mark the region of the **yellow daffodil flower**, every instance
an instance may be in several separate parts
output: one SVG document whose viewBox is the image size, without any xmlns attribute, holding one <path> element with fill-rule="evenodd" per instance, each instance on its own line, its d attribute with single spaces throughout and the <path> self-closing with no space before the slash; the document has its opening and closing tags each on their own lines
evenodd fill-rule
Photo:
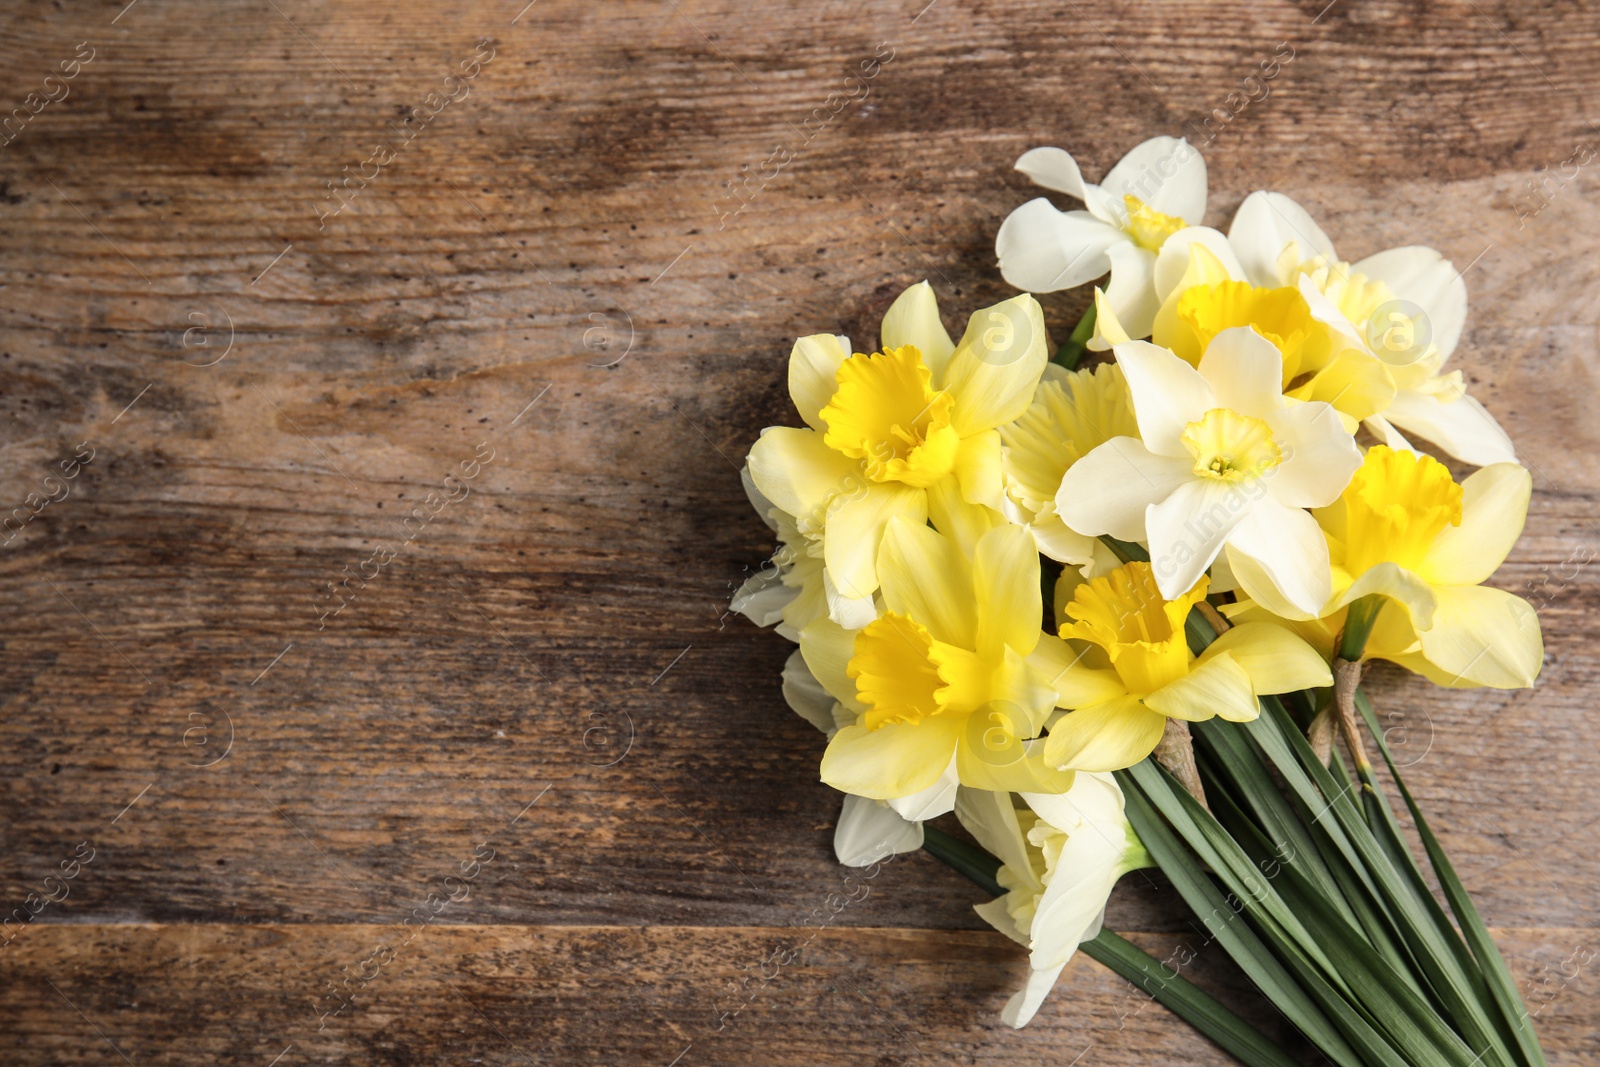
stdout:
<svg viewBox="0 0 1600 1067">
<path fill-rule="evenodd" d="M 822 617 L 800 632 L 800 650 L 813 675 L 853 721 L 834 734 L 821 764 L 821 780 L 843 791 L 879 800 L 928 799 L 916 815 L 926 819 L 949 810 L 954 798 L 945 777 L 979 788 L 1059 792 L 1070 786 L 1071 776 L 1043 766 L 1041 733 L 1060 696 L 1052 681 L 1072 660 L 1065 643 L 1041 631 L 1040 564 L 1033 540 L 1021 526 L 1000 525 L 980 536 L 969 559 L 955 539 L 900 517 L 890 519 L 878 558 L 883 614 L 854 632 Z"/>
<path fill-rule="evenodd" d="M 1151 754 L 1160 740 L 1168 718 L 1199 722 L 1217 716 L 1233 721 L 1251 721 L 1259 714 L 1258 696 L 1333 684 L 1327 663 L 1310 645 L 1283 627 L 1267 623 L 1247 623 L 1230 628 L 1197 657 L 1189 649 L 1183 624 L 1192 606 L 1205 597 L 1208 581 L 1204 576 L 1183 595 L 1170 601 L 1162 598 L 1149 563 L 1131 562 L 1103 577 L 1079 584 L 1065 606 L 1061 637 L 1080 643 L 1082 655 L 1056 680 L 1065 706 L 1075 709 L 1051 724 L 1043 755 L 1052 767 L 1084 771 L 1112 771 L 1131 766 Z"/>
<path fill-rule="evenodd" d="M 875 562 L 884 530 L 894 516 L 919 525 L 930 516 L 930 497 L 958 506 L 1000 508 L 1004 501 L 1000 470 L 1001 439 L 997 429 L 1026 411 L 1047 360 L 1042 311 L 1033 297 L 1022 295 L 974 314 L 960 343 L 953 345 L 941 323 L 932 289 L 924 281 L 900 295 L 884 317 L 880 352 L 852 354 L 847 339 L 822 334 L 802 339 L 794 347 L 789 366 L 789 392 L 806 428 L 773 427 L 765 430 L 748 457 L 752 481 L 764 498 L 795 520 L 797 532 L 821 546 L 824 593 L 834 622 L 857 627 L 875 614 L 872 598 L 880 583 Z"/>
<path fill-rule="evenodd" d="M 1138 431 L 1124 374 L 1116 364 L 1103 364 L 1090 370 L 1050 373 L 1041 382 L 1029 409 L 1011 425 L 1002 428 L 1002 469 L 1007 495 L 1007 517 L 1030 526 L 1041 552 L 1055 561 L 1089 567 L 1085 575 L 1099 574 L 1116 566 L 1116 559 L 1099 539 L 1072 531 L 1056 512 L 1055 498 L 1066 470 L 1095 448 L 1116 436 L 1137 436 Z"/>
<path fill-rule="evenodd" d="M 1076 776 L 1071 789 L 1060 795 L 1023 794 L 1019 805 L 1010 793 L 961 789 L 956 800 L 956 815 L 981 846 L 1003 862 L 996 876 L 1006 894 L 974 908 L 987 923 L 1030 950 L 1030 973 L 1025 987 L 1009 1000 L 1002 1013 L 1003 1022 L 1020 1029 L 1032 1019 L 1079 944 L 1099 933 L 1108 899 L 1117 881 L 1129 871 L 1155 866 L 1125 817 L 1123 794 L 1110 774 L 1084 773 Z"/>
<path fill-rule="evenodd" d="M 1523 529 L 1532 483 L 1527 471 L 1513 463 L 1487 465 L 1457 485 L 1443 463 L 1425 455 L 1378 446 L 1369 450 L 1361 467 L 1336 503 L 1313 512 L 1329 544 L 1335 593 L 1316 619 L 1289 622 L 1331 659 L 1350 604 L 1370 594 L 1387 598 L 1366 644 L 1365 657 L 1391 660 L 1444 686 L 1512 688 L 1531 687 L 1542 665 L 1543 647 L 1537 614 L 1522 597 L 1482 585 L 1505 559 Z M 1292 606 L 1267 594 L 1228 611 L 1231 617 L 1297 619 Z"/>
<path fill-rule="evenodd" d="M 1050 292 L 1071 288 L 1110 272 L 1104 298 L 1137 337 L 1147 336 L 1157 304 L 1152 287 L 1158 253 L 1173 236 L 1204 216 L 1207 194 L 1206 166 L 1199 152 L 1182 139 L 1157 136 L 1137 146 L 1109 171 L 1101 185 L 1085 182 L 1074 158 L 1059 147 L 1033 149 L 1020 158 L 1015 167 L 1037 184 L 1082 201 L 1088 210 L 1059 211 L 1045 198 L 1037 198 L 1016 209 L 1003 223 L 996 237 L 996 253 L 1003 277 L 1011 284 L 1028 292 Z"/>
</svg>

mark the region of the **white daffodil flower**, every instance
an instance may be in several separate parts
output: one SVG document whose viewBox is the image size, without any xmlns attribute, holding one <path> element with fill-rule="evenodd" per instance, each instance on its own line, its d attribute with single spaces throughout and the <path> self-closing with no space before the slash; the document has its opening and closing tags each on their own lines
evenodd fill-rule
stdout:
<svg viewBox="0 0 1600 1067">
<path fill-rule="evenodd" d="M 1067 471 L 1056 498 L 1056 513 L 1077 532 L 1148 543 L 1158 588 L 1171 601 L 1185 595 L 1226 546 L 1231 560 L 1242 555 L 1289 602 L 1314 615 L 1332 594 L 1328 547 L 1315 520 L 1304 509 L 1332 504 L 1361 464 L 1361 453 L 1330 404 L 1287 400 L 1280 391 L 1283 360 L 1277 347 L 1246 326 L 1218 332 L 1196 367 L 1156 345 L 1132 340 L 1114 347 L 1130 389 L 1140 437 L 1116 437 L 1097 447 Z"/>
<path fill-rule="evenodd" d="M 845 793 L 834 837 L 835 854 L 841 864 L 853 867 L 865 867 L 893 855 L 914 851 L 922 847 L 924 838 L 922 819 L 930 816 L 903 817 L 890 803 Z M 797 650 L 789 657 L 782 674 L 783 693 L 792 709 L 831 739 L 840 727 L 854 721 L 855 715 L 842 707 L 813 676 Z M 949 787 L 950 801 L 942 810 L 950 810 L 956 787 L 952 770 Z"/>
<path fill-rule="evenodd" d="M 1050 147 L 1032 149 L 1019 159 L 1015 168 L 1040 185 L 1083 201 L 1087 210 L 1060 211 L 1042 196 L 1019 207 L 1003 223 L 996 238 L 996 252 L 1003 278 L 1018 289 L 1039 293 L 1072 288 L 1111 272 L 1104 294 L 1124 327 L 1133 337 L 1147 337 L 1159 303 L 1153 285 L 1157 255 L 1170 236 L 1202 220 L 1207 198 L 1206 166 L 1200 153 L 1181 138 L 1155 137 L 1133 148 L 1106 176 L 1101 186 L 1084 181 L 1074 158 L 1062 149 Z"/>
<path fill-rule="evenodd" d="M 1315 317 L 1362 344 L 1387 365 L 1397 390 L 1385 410 L 1364 420 L 1389 446 L 1412 451 L 1401 430 L 1426 438 L 1457 459 L 1480 466 L 1517 460 L 1509 437 L 1480 402 L 1467 395 L 1460 371 L 1444 372 L 1444 365 L 1455 349 L 1466 321 L 1467 290 L 1461 274 L 1438 251 L 1420 246 L 1397 247 L 1350 264 L 1339 260 L 1331 241 L 1301 205 L 1283 194 L 1258 191 L 1244 199 L 1227 235 L 1247 281 L 1259 287 L 1298 287 L 1307 297 Z"/>
<path fill-rule="evenodd" d="M 1130 871 L 1154 865 L 1126 819 L 1122 792 L 1110 774 L 1080 773 L 1066 794 L 1022 794 L 1026 806 L 1017 806 L 1013 794 L 961 788 L 955 805 L 958 818 L 980 844 L 1003 862 L 997 877 L 1006 894 L 974 909 L 986 922 L 1030 950 L 1030 973 L 1024 989 L 1013 995 L 1003 1010 L 1002 1019 L 1012 1027 L 1023 1027 L 1032 1019 L 1079 944 L 1099 934 L 1109 896 L 1119 878 Z"/>
</svg>

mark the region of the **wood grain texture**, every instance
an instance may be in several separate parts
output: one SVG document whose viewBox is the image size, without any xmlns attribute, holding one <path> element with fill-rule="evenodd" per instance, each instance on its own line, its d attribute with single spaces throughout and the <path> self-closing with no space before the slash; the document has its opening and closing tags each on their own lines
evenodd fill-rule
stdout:
<svg viewBox="0 0 1600 1067">
<path fill-rule="evenodd" d="M 971 914 L 972 889 L 923 856 L 896 862 L 720 1031 L 751 965 L 795 938 L 844 877 L 829 848 L 836 801 L 815 779 L 820 737 L 784 707 L 776 680 L 788 646 L 726 613 L 728 594 L 773 546 L 741 495 L 735 470 L 762 426 L 790 422 L 783 367 L 793 337 L 826 329 L 868 339 L 896 292 L 928 277 L 950 321 L 1011 294 L 992 266 L 993 232 L 1035 190 L 1009 168 L 1026 148 L 1059 143 L 1096 176 L 1141 138 L 1195 128 L 1286 42 L 1295 58 L 1205 146 L 1217 225 L 1253 188 L 1279 188 L 1307 204 L 1351 260 L 1397 244 L 1430 243 L 1464 267 L 1474 309 L 1457 360 L 1536 474 L 1527 533 L 1494 583 L 1534 597 L 1546 633 L 1546 673 L 1536 692 L 1443 692 L 1382 669 L 1374 684 L 1420 797 L 1524 984 L 1554 1064 L 1600 1061 L 1594 958 L 1600 920 L 1595 646 L 1600 428 L 1600 218 L 1589 168 L 1555 188 L 1531 218 L 1529 186 L 1596 141 L 1600 12 L 1576 3 L 841 3 L 339 2 L 10 4 L 0 11 L 1 112 L 23 105 L 86 41 L 94 56 L 0 150 L 0 515 L 42 493 L 51 468 L 86 444 L 94 458 L 0 550 L 0 892 L 16 907 L 86 841 L 95 857 L 0 959 L 0 1039 L 13 1063 L 533 1063 L 1220 1064 L 1226 1057 L 1096 965 L 1079 959 L 1027 1032 L 1003 1029 L 997 1015 L 1026 962 Z M 317 996 L 487 844 L 495 857 L 344 1015 L 317 1031 Z M 1129 878 L 1108 921 L 1158 950 L 1193 935 L 1161 880 Z M 393 129 L 488 39 L 493 58 L 408 142 Z M 381 141 L 400 145 L 333 218 L 327 183 L 364 171 Z M 1223 961 L 1201 956 L 1198 977 L 1248 1012 L 1260 1011 Z M 325 587 L 365 564 L 378 574 L 332 617 Z M 886 56 L 863 99 L 829 109 L 863 60 Z M 1087 301 L 1071 292 L 1042 301 L 1059 340 Z"/>
</svg>

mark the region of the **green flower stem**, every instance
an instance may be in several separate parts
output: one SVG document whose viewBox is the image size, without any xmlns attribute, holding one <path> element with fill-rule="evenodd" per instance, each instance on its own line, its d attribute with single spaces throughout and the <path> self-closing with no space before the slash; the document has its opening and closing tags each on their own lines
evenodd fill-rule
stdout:
<svg viewBox="0 0 1600 1067">
<path fill-rule="evenodd" d="M 1076 367 L 1087 350 L 1088 341 L 1094 336 L 1097 313 L 1095 305 L 1091 303 L 1067 340 L 1058 349 L 1053 361 L 1069 370 Z"/>
<path fill-rule="evenodd" d="M 1380 594 L 1371 594 L 1359 598 L 1349 605 L 1340 644 L 1339 657 L 1347 661 L 1355 662 L 1361 659 L 1370 634 L 1387 598 Z"/>
<path fill-rule="evenodd" d="M 1295 1063 L 1252 1026 L 1221 1003 L 1179 975 L 1177 971 L 1114 932 L 1102 927 L 1099 933 L 1079 946 L 1084 953 L 1140 988 L 1248 1067 L 1295 1067 Z M 924 849 L 995 897 L 1005 892 L 995 878 L 1001 862 L 984 851 L 955 838 L 931 826 L 924 826 Z"/>
</svg>

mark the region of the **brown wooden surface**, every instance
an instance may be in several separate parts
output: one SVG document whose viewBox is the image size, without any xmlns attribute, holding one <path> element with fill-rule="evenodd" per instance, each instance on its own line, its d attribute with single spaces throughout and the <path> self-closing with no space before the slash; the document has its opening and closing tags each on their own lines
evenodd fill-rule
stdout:
<svg viewBox="0 0 1600 1067">
<path fill-rule="evenodd" d="M 1200 120 L 1286 40 L 1296 59 L 1208 145 L 1214 224 L 1256 187 L 1286 190 L 1314 210 L 1349 259 L 1401 243 L 1431 243 L 1465 267 L 1473 310 L 1458 360 L 1536 472 L 1529 530 L 1495 583 L 1537 592 L 1549 655 L 1537 692 L 1440 692 L 1388 670 L 1375 676 L 1420 794 L 1526 989 L 1554 1064 L 1600 1063 L 1600 812 L 1594 648 L 1595 553 L 1600 212 L 1586 167 L 1519 229 L 1528 178 L 1600 142 L 1600 14 L 1585 4 L 1459 3 L 810 3 L 356 3 L 28 2 L 0 11 L 4 110 L 19 106 L 84 41 L 95 58 L 0 151 L 0 511 L 42 492 L 48 468 L 88 441 L 93 460 L 0 553 L 0 776 L 5 909 L 18 906 L 86 840 L 95 858 L 0 956 L 0 1045 L 5 1063 L 759 1064 L 1222 1064 L 1223 1054 L 1090 960 L 1076 960 L 1031 1028 L 1013 1033 L 997 1017 L 1026 960 L 970 913 L 975 891 L 923 855 L 900 858 L 814 938 L 806 918 L 844 884 L 829 845 L 837 801 L 815 779 L 821 738 L 783 706 L 776 677 L 789 646 L 725 613 L 728 593 L 771 547 L 734 474 L 760 427 L 789 421 L 783 366 L 793 337 L 827 329 L 867 341 L 899 288 L 928 277 L 951 321 L 1009 294 L 991 262 L 995 227 L 1033 191 L 1009 166 L 1029 146 L 1066 145 L 1095 177 L 1138 140 Z M 313 205 L 484 39 L 495 58 L 324 230 Z M 485 843 L 495 851 L 469 887 L 319 1030 L 318 998 Z M 1160 878 L 1131 877 L 1111 902 L 1110 923 L 1163 953 L 1196 939 Z M 407 544 L 399 522 L 483 443 L 495 458 Z M 320 630 L 321 590 L 383 545 L 398 556 Z M 1266 1020 L 1213 946 L 1193 966 L 1198 980 Z M 862 61 L 893 48 L 866 95 L 807 125 Z M 783 146 L 793 155 L 735 217 L 727 190 Z M 795 965 L 741 988 L 774 948 L 811 939 Z M 1044 299 L 1058 340 L 1087 300 L 1081 292 Z"/>
</svg>

